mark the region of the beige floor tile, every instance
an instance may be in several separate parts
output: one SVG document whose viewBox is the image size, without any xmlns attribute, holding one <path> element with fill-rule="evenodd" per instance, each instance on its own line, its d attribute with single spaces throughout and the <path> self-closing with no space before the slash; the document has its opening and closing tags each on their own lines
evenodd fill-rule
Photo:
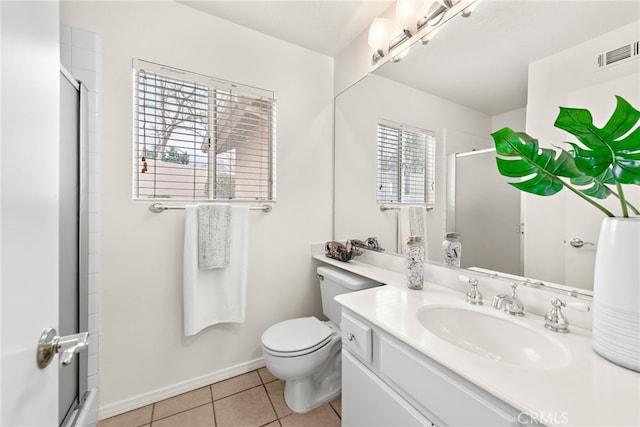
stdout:
<svg viewBox="0 0 640 427">
<path fill-rule="evenodd" d="M 329 403 L 338 414 L 341 418 L 342 416 L 342 410 L 341 399 L 341 395 L 330 402 L 329 402 Z"/>
<path fill-rule="evenodd" d="M 103 420 L 98 423 L 98 427 L 138 427 L 150 423 L 153 405 L 149 405 L 144 407 L 109 418 Z"/>
<path fill-rule="evenodd" d="M 214 401 L 217 425 L 220 427 L 235 426 L 248 427 L 257 427 L 271 422 L 277 419 L 264 387 L 259 386 L 225 398 Z"/>
<path fill-rule="evenodd" d="M 278 417 L 281 418 L 290 414 L 293 412 L 287 405 L 284 399 L 284 390 L 285 382 L 282 380 L 278 380 L 265 384 L 267 391 L 272 403 Z"/>
<path fill-rule="evenodd" d="M 281 425 L 284 427 L 316 427 L 320 426 L 325 427 L 341 427 L 341 420 L 330 406 L 329 404 L 325 404 L 305 414 L 295 413 L 284 418 L 280 419 Z"/>
<path fill-rule="evenodd" d="M 254 387 L 261 384 L 261 380 L 256 371 L 251 372 L 216 383 L 211 386 L 214 400 L 217 400 L 231 395 Z"/>
<path fill-rule="evenodd" d="M 170 416 L 202 405 L 211 402 L 211 393 L 209 387 L 204 387 L 199 389 L 170 398 L 156 403 L 153 412 L 153 420 L 156 420 Z"/>
<path fill-rule="evenodd" d="M 153 427 L 215 427 L 215 422 L 214 418 L 213 407 L 211 403 L 179 413 L 153 422 Z"/>
<path fill-rule="evenodd" d="M 261 378 L 263 383 L 268 383 L 279 379 L 274 376 L 270 372 L 266 367 L 265 367 L 258 369 L 258 372 Z"/>
<path fill-rule="evenodd" d="M 281 427 L 281 423 L 280 425 L 279 421 L 275 421 L 271 423 L 270 423 L 263 427 Z"/>
</svg>

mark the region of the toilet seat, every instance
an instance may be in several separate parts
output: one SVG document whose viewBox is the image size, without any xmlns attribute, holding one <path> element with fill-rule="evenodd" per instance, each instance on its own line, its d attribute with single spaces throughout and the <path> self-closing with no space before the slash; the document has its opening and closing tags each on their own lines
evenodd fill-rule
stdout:
<svg viewBox="0 0 640 427">
<path fill-rule="evenodd" d="M 330 342 L 334 333 L 333 330 L 315 317 L 306 317 L 287 320 L 276 324 L 267 329 L 262 336 L 262 342 L 263 348 L 274 356 L 285 357 L 292 357 L 301 356 L 318 350 Z"/>
</svg>

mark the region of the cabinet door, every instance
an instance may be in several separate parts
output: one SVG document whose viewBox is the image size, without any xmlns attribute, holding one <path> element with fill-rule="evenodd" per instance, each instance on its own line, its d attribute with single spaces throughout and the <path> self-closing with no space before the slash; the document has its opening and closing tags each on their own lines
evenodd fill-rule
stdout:
<svg viewBox="0 0 640 427">
<path fill-rule="evenodd" d="M 421 415 L 378 378 L 347 351 L 343 349 L 342 354 L 342 427 L 353 427 L 360 426 L 364 427 L 425 426 L 432 426 L 432 423 Z"/>
</svg>

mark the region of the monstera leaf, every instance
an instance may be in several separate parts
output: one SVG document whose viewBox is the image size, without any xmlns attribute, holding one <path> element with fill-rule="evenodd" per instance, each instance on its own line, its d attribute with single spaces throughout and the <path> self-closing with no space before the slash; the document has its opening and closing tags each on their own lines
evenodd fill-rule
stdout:
<svg viewBox="0 0 640 427">
<path fill-rule="evenodd" d="M 523 191 L 542 196 L 548 196 L 558 193 L 566 184 L 558 177 L 575 178 L 583 176 L 576 166 L 570 154 L 562 149 L 557 157 L 554 149 L 540 148 L 537 140 L 522 132 L 515 132 L 509 128 L 504 128 L 492 134 L 497 154 L 504 157 L 514 157 L 513 161 L 498 157 L 496 159 L 499 171 L 503 176 L 515 178 L 530 177 L 524 181 L 510 182 L 511 185 Z"/>
<path fill-rule="evenodd" d="M 616 194 L 605 184 L 615 184 L 615 180 L 610 168 L 608 168 L 603 173 L 596 177 L 592 177 L 585 174 L 576 177 L 572 177 L 570 180 L 571 184 L 578 186 L 585 187 L 578 190 L 587 196 L 599 199 L 605 199 L 612 194 Z"/>
<path fill-rule="evenodd" d="M 634 108 L 623 98 L 616 96 L 617 102 L 616 108 L 612 116 L 603 128 L 599 128 L 594 125 L 592 115 L 588 110 L 562 107 L 554 125 L 574 135 L 585 147 L 572 143 L 576 166 L 587 175 L 597 177 L 610 168 L 615 181 L 624 184 L 633 184 L 640 185 L 640 127 L 636 127 L 640 118 L 640 112 Z"/>
<path fill-rule="evenodd" d="M 608 216 L 613 218 L 614 214 L 593 199 L 604 199 L 611 195 L 619 199 L 623 216 L 627 217 L 630 208 L 636 215 L 640 215 L 639 211 L 626 200 L 622 184 L 633 184 L 640 185 L 640 112 L 633 107 L 623 98 L 616 96 L 617 103 L 615 111 L 602 129 L 594 126 L 592 115 L 588 110 L 562 107 L 554 125 L 568 132 L 575 136 L 581 144 L 568 142 L 573 149 L 569 152 L 557 147 L 558 151 L 539 147 L 538 141 L 523 133 L 518 133 L 508 128 L 504 128 L 492 134 L 498 156 L 496 160 L 499 171 L 504 176 L 522 179 L 509 184 L 523 191 L 543 196 L 553 195 L 566 188 Z M 608 186 L 615 186 L 615 190 Z"/>
</svg>

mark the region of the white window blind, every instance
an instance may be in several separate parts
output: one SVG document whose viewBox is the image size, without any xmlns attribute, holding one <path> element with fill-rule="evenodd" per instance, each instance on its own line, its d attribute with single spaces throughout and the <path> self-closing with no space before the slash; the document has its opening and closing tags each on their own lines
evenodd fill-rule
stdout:
<svg viewBox="0 0 640 427">
<path fill-rule="evenodd" d="M 134 90 L 134 141 L 133 146 L 134 176 L 133 199 L 216 200 L 275 201 L 275 138 L 276 102 L 273 92 L 246 86 L 139 60 L 134 60 L 133 86 Z"/>
<path fill-rule="evenodd" d="M 378 152 L 377 199 L 378 203 L 392 203 L 425 204 L 425 206 L 433 206 L 435 202 L 435 136 L 433 132 L 411 127 L 401 124 L 381 120 L 378 125 Z"/>
</svg>

